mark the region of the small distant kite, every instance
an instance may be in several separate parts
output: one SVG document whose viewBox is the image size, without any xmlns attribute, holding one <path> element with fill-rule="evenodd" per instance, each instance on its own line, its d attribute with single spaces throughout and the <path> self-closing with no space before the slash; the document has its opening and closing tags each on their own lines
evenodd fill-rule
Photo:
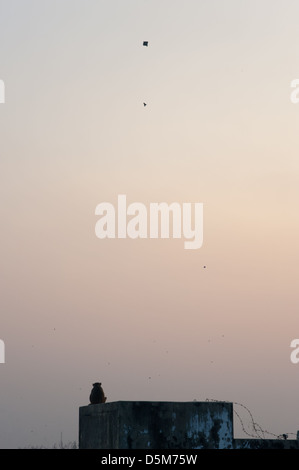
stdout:
<svg viewBox="0 0 299 470">
<path fill-rule="evenodd" d="M 143 41 L 143 46 L 148 47 L 148 41 Z"/>
<path fill-rule="evenodd" d="M 144 107 L 148 105 L 145 103 L 143 103 Z"/>
</svg>

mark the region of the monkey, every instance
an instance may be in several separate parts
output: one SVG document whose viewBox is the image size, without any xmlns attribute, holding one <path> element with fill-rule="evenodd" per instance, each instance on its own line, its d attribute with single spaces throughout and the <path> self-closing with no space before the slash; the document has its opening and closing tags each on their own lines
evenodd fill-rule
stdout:
<svg viewBox="0 0 299 470">
<path fill-rule="evenodd" d="M 105 403 L 107 399 L 105 396 L 103 389 L 101 386 L 101 383 L 97 382 L 93 384 L 93 388 L 91 391 L 89 399 L 90 399 L 90 403 L 93 404 Z"/>
</svg>

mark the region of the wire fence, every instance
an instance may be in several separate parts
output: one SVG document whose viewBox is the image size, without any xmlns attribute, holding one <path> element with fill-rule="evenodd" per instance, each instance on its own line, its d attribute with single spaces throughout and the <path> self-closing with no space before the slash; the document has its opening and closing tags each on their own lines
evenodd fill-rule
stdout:
<svg viewBox="0 0 299 470">
<path fill-rule="evenodd" d="M 242 430 L 249 438 L 262 439 L 272 438 L 284 440 L 293 435 L 296 440 L 297 434 L 290 432 L 288 432 L 278 435 L 267 430 L 262 429 L 262 428 L 255 420 L 250 410 L 244 405 L 240 403 L 231 401 L 219 400 L 207 398 L 205 401 L 210 402 L 216 402 L 231 403 L 234 405 L 233 408 L 234 413 L 238 419 L 240 423 Z M 246 411 L 246 412 L 249 417 L 249 422 L 245 423 L 244 419 L 240 415 L 240 411 L 238 412 L 235 408 L 235 406 L 239 406 L 241 408 Z"/>
</svg>

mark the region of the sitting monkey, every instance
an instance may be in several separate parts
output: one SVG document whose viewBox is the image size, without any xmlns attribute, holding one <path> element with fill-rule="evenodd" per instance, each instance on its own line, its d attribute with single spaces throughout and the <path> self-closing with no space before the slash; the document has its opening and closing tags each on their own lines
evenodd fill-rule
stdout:
<svg viewBox="0 0 299 470">
<path fill-rule="evenodd" d="M 107 399 L 104 394 L 104 392 L 101 386 L 101 383 L 97 382 L 93 384 L 93 389 L 91 390 L 90 397 L 90 403 L 93 404 L 105 403 Z"/>
</svg>

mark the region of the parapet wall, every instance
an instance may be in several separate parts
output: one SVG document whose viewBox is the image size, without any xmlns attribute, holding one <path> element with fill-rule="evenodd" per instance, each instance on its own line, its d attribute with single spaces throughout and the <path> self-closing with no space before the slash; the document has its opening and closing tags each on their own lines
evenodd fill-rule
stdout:
<svg viewBox="0 0 299 470">
<path fill-rule="evenodd" d="M 231 448 L 233 443 L 233 421 L 232 417 L 233 409 L 231 403 L 217 402 L 210 403 L 206 402 L 144 402 L 121 401 L 81 407 L 79 413 L 79 448 L 84 449 L 172 449 Z"/>
<path fill-rule="evenodd" d="M 287 440 L 281 439 L 234 439 L 233 444 L 233 449 L 259 449 L 263 450 L 270 449 L 274 450 L 275 449 L 299 449 L 299 444 L 298 440 L 294 440 L 288 439 Z"/>
<path fill-rule="evenodd" d="M 109 403 L 84 406 L 79 408 L 79 449 L 86 449 L 299 449 L 299 440 L 267 439 L 234 439 L 233 426 L 233 404 L 225 402 L 170 402 L 121 401 Z"/>
</svg>

